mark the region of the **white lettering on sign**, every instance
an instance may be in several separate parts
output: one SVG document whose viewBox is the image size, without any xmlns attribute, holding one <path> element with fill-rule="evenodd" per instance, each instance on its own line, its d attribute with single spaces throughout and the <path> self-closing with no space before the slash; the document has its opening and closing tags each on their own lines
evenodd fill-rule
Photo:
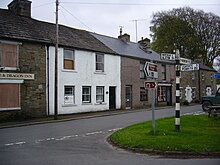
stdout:
<svg viewBox="0 0 220 165">
<path fill-rule="evenodd" d="M 147 62 L 146 62 L 144 67 L 144 71 L 147 77 L 158 78 L 157 65 L 158 64 Z"/>
<path fill-rule="evenodd" d="M 186 58 L 180 58 L 180 64 L 191 64 L 191 60 Z"/>
<path fill-rule="evenodd" d="M 190 64 L 186 65 L 181 65 L 181 71 L 188 71 L 199 70 L 199 64 Z"/>
<path fill-rule="evenodd" d="M 0 73 L 0 78 L 3 79 L 22 79 L 25 80 L 23 79 L 29 80 L 33 80 L 34 78 L 34 74 L 22 73 Z"/>
<path fill-rule="evenodd" d="M 175 61 L 175 54 L 165 53 L 161 53 L 161 60 L 168 60 Z"/>
</svg>

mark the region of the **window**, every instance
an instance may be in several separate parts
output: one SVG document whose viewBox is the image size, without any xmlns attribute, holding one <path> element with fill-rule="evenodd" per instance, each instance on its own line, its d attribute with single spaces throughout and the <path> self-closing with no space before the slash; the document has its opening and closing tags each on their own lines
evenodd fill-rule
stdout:
<svg viewBox="0 0 220 165">
<path fill-rule="evenodd" d="M 204 72 L 202 72 L 202 79 L 204 82 L 205 77 Z"/>
<path fill-rule="evenodd" d="M 82 102 L 85 103 L 91 103 L 91 87 L 89 86 L 83 86 L 82 89 Z"/>
<path fill-rule="evenodd" d="M 99 103 L 104 102 L 104 87 L 102 86 L 97 86 L 96 89 L 96 102 Z"/>
<path fill-rule="evenodd" d="M 64 86 L 64 104 L 75 104 L 75 87 L 73 86 Z"/>
<path fill-rule="evenodd" d="M 166 87 L 160 86 L 158 87 L 158 91 L 157 98 L 158 96 L 158 101 L 162 102 L 166 102 Z"/>
<path fill-rule="evenodd" d="M 73 70 L 75 70 L 75 63 L 74 65 L 75 61 L 75 55 L 73 50 L 66 50 L 65 48 L 64 53 L 64 69 Z"/>
<path fill-rule="evenodd" d="M 143 87 L 141 87 L 140 90 L 140 101 L 148 101 L 148 99 L 147 90 Z"/>
<path fill-rule="evenodd" d="M 140 77 L 141 79 L 145 79 L 145 75 L 144 70 L 145 63 L 141 62 L 140 63 Z"/>
<path fill-rule="evenodd" d="M 14 109 L 18 109 L 20 106 L 19 93 L 19 89 L 20 85 L 18 84 L 0 84 L 0 110 L 3 109 L 1 110 Z"/>
<path fill-rule="evenodd" d="M 192 87 L 192 98 L 195 99 L 196 97 L 196 88 L 194 87 Z"/>
<path fill-rule="evenodd" d="M 166 80 L 166 65 L 162 65 L 162 80 Z"/>
<path fill-rule="evenodd" d="M 18 66 L 18 58 L 17 45 L 7 44 L 0 43 L 0 67 L 4 67 L 17 68 Z"/>
<path fill-rule="evenodd" d="M 192 75 L 192 80 L 195 80 L 195 72 L 193 70 Z"/>
<path fill-rule="evenodd" d="M 104 56 L 105 55 L 101 54 L 96 53 L 96 71 L 103 72 L 104 72 Z"/>
</svg>

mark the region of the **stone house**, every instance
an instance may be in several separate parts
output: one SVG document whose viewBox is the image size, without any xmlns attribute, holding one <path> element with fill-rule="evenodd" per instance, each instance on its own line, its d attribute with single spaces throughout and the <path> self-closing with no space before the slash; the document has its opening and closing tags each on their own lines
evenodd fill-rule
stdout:
<svg viewBox="0 0 220 165">
<path fill-rule="evenodd" d="M 216 71 L 213 69 L 201 63 L 199 63 L 199 70 L 191 71 L 182 71 L 181 74 L 181 81 L 180 85 L 181 97 L 181 102 L 185 102 L 186 101 L 190 103 L 192 102 L 196 102 L 199 103 L 201 99 L 202 96 L 211 95 L 215 93 L 216 91 L 216 81 L 213 77 L 213 75 Z"/>
</svg>

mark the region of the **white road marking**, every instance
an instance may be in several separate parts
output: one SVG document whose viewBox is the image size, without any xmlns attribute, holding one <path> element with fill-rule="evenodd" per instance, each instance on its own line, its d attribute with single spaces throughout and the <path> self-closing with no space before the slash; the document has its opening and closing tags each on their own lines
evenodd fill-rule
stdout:
<svg viewBox="0 0 220 165">
<path fill-rule="evenodd" d="M 13 143 L 3 144 L 6 146 L 11 146 L 18 145 L 22 145 L 26 143 L 27 142 L 15 142 L 17 143 Z"/>
<path fill-rule="evenodd" d="M 38 144 L 39 143 L 52 141 L 56 140 L 54 141 L 61 141 L 66 140 L 71 138 L 80 137 L 86 137 L 95 135 L 99 134 L 103 134 L 111 132 L 114 132 L 123 128 L 113 128 L 115 129 L 110 129 L 106 131 L 102 131 L 90 132 L 84 134 L 78 135 L 79 134 L 65 136 L 59 137 L 50 137 L 43 139 L 34 140 L 34 143 Z M 4 144 L 4 146 L 8 146 L 9 148 L 9 146 L 20 145 L 26 144 L 26 142 L 22 141 L 24 142 L 17 142 Z"/>
</svg>

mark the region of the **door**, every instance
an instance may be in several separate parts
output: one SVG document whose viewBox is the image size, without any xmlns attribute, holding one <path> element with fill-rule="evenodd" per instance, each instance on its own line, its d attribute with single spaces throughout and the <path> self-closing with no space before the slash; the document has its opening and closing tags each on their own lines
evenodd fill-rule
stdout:
<svg viewBox="0 0 220 165">
<path fill-rule="evenodd" d="M 167 105 L 170 106 L 172 105 L 172 98 L 171 87 L 167 87 Z"/>
<path fill-rule="evenodd" d="M 126 91 L 125 89 L 126 93 L 125 91 L 126 97 L 125 96 L 126 99 L 126 109 L 131 109 L 132 107 L 132 86 L 126 86 Z"/>
<path fill-rule="evenodd" d="M 109 109 L 116 109 L 116 87 L 114 87 L 110 86 L 109 89 Z"/>
</svg>

